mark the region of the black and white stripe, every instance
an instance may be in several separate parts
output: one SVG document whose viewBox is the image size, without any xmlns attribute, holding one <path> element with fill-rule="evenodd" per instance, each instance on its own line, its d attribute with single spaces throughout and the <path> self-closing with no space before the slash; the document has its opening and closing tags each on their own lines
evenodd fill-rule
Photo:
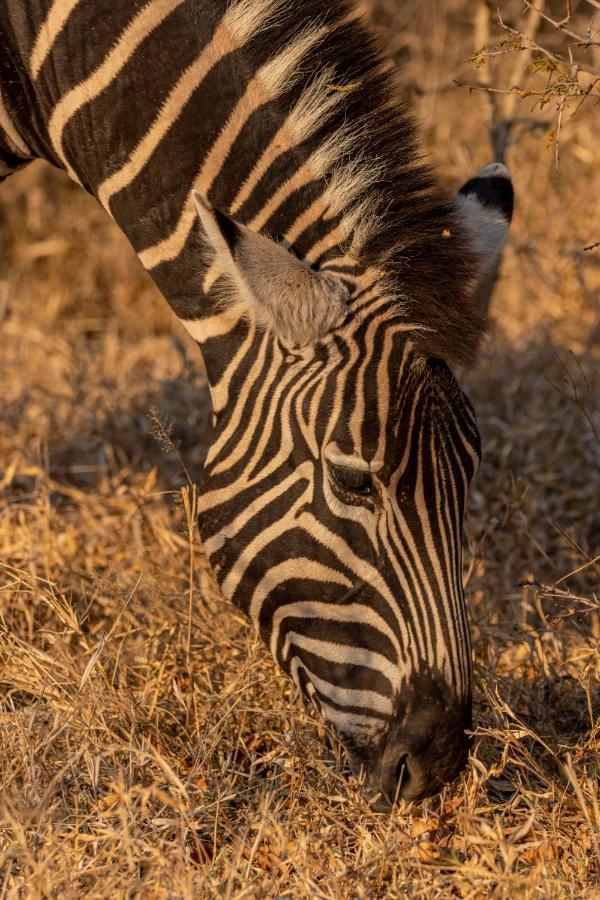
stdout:
<svg viewBox="0 0 600 900">
<path fill-rule="evenodd" d="M 408 772 L 400 791 L 416 797 L 452 777 L 464 760 L 471 691 L 469 636 L 461 580 L 461 536 L 466 494 L 480 454 L 472 410 L 444 361 L 471 362 L 486 323 L 473 300 L 489 249 L 472 245 L 468 207 L 490 210 L 489 176 L 506 179 L 506 172 L 485 172 L 463 190 L 457 211 L 420 158 L 411 119 L 395 100 L 392 78 L 357 11 L 348 1 L 291 3 L 286 0 L 124 0 L 5 0 L 0 9 L 0 38 L 3 57 L 0 91 L 0 178 L 37 155 L 61 167 L 99 200 L 127 235 L 140 258 L 202 350 L 210 380 L 216 427 L 203 481 L 200 530 L 225 595 L 249 615 L 280 665 L 318 706 L 346 742 L 354 765 L 365 767 L 370 788 L 393 795 L 400 768 Z M 504 196 L 492 218 L 494 227 L 510 219 Z"/>
</svg>

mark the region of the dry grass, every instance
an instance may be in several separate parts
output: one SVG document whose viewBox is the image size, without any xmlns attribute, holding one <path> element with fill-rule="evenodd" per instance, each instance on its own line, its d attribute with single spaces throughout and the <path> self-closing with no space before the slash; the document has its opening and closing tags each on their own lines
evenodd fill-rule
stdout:
<svg viewBox="0 0 600 900">
<path fill-rule="evenodd" d="M 321 724 L 302 706 L 241 617 L 221 600 L 206 570 L 200 546 L 190 546 L 180 453 L 193 482 L 210 434 L 207 396 L 198 356 L 138 266 L 126 244 L 94 202 L 47 168 L 36 164 L 0 190 L 0 791 L 0 897 L 381 897 L 598 897 L 600 892 L 599 689 L 600 420 L 598 363 L 600 255 L 582 248 L 599 239 L 600 147 L 594 98 L 572 120 L 562 122 L 560 173 L 555 177 L 553 148 L 543 131 L 531 132 L 510 152 L 519 206 L 494 305 L 495 329 L 480 369 L 467 378 L 483 431 L 485 458 L 471 501 L 466 567 L 476 658 L 476 745 L 468 772 L 445 796 L 389 816 L 372 813 L 342 776 L 337 751 L 323 757 Z M 418 97 L 427 143 L 454 184 L 487 159 L 488 96 L 444 87 L 454 76 L 466 81 L 473 49 L 471 4 L 387 0 L 378 11 Z M 522 6 L 509 0 L 502 10 L 516 22 Z M 192 599 L 191 651 L 188 656 L 188 603 Z M 503 58 L 492 75 L 501 80 Z"/>
</svg>

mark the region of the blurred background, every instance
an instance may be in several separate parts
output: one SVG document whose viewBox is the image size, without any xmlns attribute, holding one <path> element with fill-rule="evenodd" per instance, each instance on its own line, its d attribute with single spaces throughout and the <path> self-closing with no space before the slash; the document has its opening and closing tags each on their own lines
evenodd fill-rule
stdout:
<svg viewBox="0 0 600 900">
<path fill-rule="evenodd" d="M 258 810 L 276 857 L 264 863 L 254 845 L 259 789 L 247 775 L 263 759 L 263 784 L 286 774 L 272 762 L 297 748 L 292 767 L 319 756 L 318 724 L 300 708 L 283 680 L 240 617 L 219 600 L 192 530 L 193 491 L 210 434 L 210 408 L 198 350 L 174 319 L 125 240 L 97 203 L 47 164 L 35 163 L 0 185 L 0 684 L 4 699 L 0 719 L 0 850 L 13 847 L 7 884 L 97 890 L 97 872 L 111 872 L 104 889 L 124 892 L 133 867 L 149 890 L 202 883 L 207 891 L 243 883 L 272 892 L 290 879 L 298 896 L 317 875 L 324 891 L 345 877 L 340 859 L 363 859 L 366 891 L 410 871 L 399 859 L 393 876 L 366 848 L 359 799 L 345 797 L 355 821 L 352 839 L 326 831 L 322 797 L 345 791 L 325 766 L 297 776 L 298 806 L 284 828 L 278 804 Z M 600 483 L 600 4 L 594 0 L 483 3 L 476 0 L 367 0 L 368 14 L 399 69 L 404 92 L 415 109 L 427 153 L 451 191 L 501 153 L 514 177 L 517 209 L 491 308 L 492 328 L 477 370 L 460 374 L 478 413 L 485 457 L 471 498 L 465 567 L 474 637 L 478 750 L 458 805 L 444 813 L 459 881 L 437 866 L 421 872 L 423 893 L 440 897 L 463 878 L 466 891 L 533 889 L 552 873 L 558 895 L 585 896 L 600 869 L 598 786 Z M 532 815 L 522 849 L 501 849 Z M 369 847 L 386 848 L 384 832 L 372 828 Z M 315 822 L 301 818 L 311 797 Z M 151 823 L 157 818 L 180 823 L 172 829 Z M 81 833 L 96 837 L 76 852 Z M 294 832 L 316 835 L 309 847 Z M 147 784 L 144 797 L 130 785 Z M 73 883 L 75 858 L 83 867 Z"/>
</svg>

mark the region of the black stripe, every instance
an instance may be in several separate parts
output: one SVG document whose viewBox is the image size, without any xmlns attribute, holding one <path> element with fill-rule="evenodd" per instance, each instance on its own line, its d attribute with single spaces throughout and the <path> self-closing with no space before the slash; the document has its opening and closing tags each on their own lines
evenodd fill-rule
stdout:
<svg viewBox="0 0 600 900">
<path fill-rule="evenodd" d="M 514 209 L 514 189 L 510 179 L 503 176 L 489 176 L 485 177 L 475 177 L 466 182 L 458 193 L 465 196 L 470 195 L 475 196 L 482 205 L 499 212 L 510 222 L 512 218 Z"/>
</svg>

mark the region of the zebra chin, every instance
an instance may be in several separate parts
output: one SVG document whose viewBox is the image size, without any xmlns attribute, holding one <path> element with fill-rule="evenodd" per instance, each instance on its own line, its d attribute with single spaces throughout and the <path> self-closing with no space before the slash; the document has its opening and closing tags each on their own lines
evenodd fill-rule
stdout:
<svg viewBox="0 0 600 900">
<path fill-rule="evenodd" d="M 455 697 L 440 674 L 429 672 L 413 676 L 392 719 L 385 723 L 373 719 L 370 727 L 365 720 L 355 729 L 339 727 L 328 715 L 326 708 L 321 711 L 334 727 L 347 751 L 351 773 L 360 780 L 363 792 L 373 808 L 378 811 L 389 811 L 397 800 L 417 801 L 438 793 L 458 776 L 465 766 L 472 741 L 468 733 L 471 726 L 471 700 Z"/>
</svg>

